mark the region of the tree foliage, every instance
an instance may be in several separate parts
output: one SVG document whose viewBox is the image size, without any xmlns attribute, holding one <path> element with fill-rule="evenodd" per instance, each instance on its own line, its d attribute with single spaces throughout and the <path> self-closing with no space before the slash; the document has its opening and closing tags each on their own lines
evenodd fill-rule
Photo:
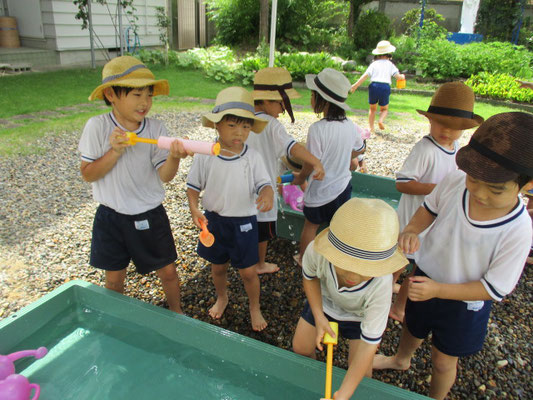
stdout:
<svg viewBox="0 0 533 400">
<path fill-rule="evenodd" d="M 501 41 L 511 41 L 513 31 L 520 17 L 520 1 L 514 0 L 482 0 L 478 12 L 476 26 L 476 32 L 481 34 L 487 39 Z"/>
</svg>

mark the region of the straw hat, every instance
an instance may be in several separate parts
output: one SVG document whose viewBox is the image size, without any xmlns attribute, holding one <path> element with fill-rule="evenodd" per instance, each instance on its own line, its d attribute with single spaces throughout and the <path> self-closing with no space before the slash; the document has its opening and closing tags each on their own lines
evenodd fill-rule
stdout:
<svg viewBox="0 0 533 400">
<path fill-rule="evenodd" d="M 264 129 L 268 122 L 268 121 L 258 118 L 255 114 L 254 103 L 252 93 L 241 87 L 230 87 L 220 91 L 216 98 L 215 106 L 211 112 L 202 116 L 202 126 L 215 128 L 215 124 L 221 121 L 224 116 L 229 114 L 245 118 L 253 119 L 254 123 L 251 130 L 258 134 Z"/>
<path fill-rule="evenodd" d="M 522 112 L 508 112 L 494 115 L 483 122 L 472 136 L 468 145 L 461 148 L 456 155 L 457 166 L 473 178 L 492 183 L 501 183 L 516 179 L 520 174 L 533 177 L 533 115 Z"/>
<path fill-rule="evenodd" d="M 328 228 L 324 229 L 315 239 L 314 244 L 315 250 L 335 266 L 348 271 L 357 273 L 364 276 L 376 277 L 393 273 L 409 263 L 397 246 L 397 242 L 399 231 L 399 221 L 395 210 L 381 199 L 367 199 L 354 197 L 342 205 L 335 213 Z"/>
<path fill-rule="evenodd" d="M 286 167 L 287 168 L 292 171 L 296 172 L 300 172 L 303 166 L 304 162 L 304 161 L 299 158 L 289 154 L 290 155 L 281 157 L 281 160 Z M 304 147 L 305 148 L 307 143 L 303 142 L 298 143 Z"/>
<path fill-rule="evenodd" d="M 129 56 L 120 56 L 106 63 L 102 71 L 102 84 L 95 89 L 89 97 L 89 100 L 99 99 L 103 99 L 103 92 L 105 88 L 113 86 L 118 86 L 134 88 L 141 88 L 149 86 L 154 86 L 153 96 L 169 94 L 169 86 L 168 81 L 164 79 L 160 80 L 156 80 L 152 72 L 136 58 Z"/>
<path fill-rule="evenodd" d="M 372 54 L 376 55 L 380 55 L 393 53 L 396 49 L 396 47 L 392 45 L 389 41 L 385 40 L 379 42 L 374 50 L 372 50 Z"/>
<path fill-rule="evenodd" d="M 324 68 L 318 75 L 308 74 L 305 76 L 306 84 L 308 88 L 317 92 L 326 100 L 346 110 L 352 110 L 345 102 L 348 96 L 349 90 L 351 89 L 351 85 L 349 81 L 341 72 L 331 68 Z"/>
<path fill-rule="evenodd" d="M 419 113 L 438 122 L 451 129 L 463 130 L 475 127 L 479 125 L 484 121 L 483 117 L 473 113 L 475 97 L 473 90 L 468 86 L 461 82 L 447 82 L 439 87 L 433 96 L 427 111 L 415 110 Z"/>
<path fill-rule="evenodd" d="M 254 87 L 253 94 L 254 100 L 282 100 L 285 108 L 290 116 L 292 123 L 294 123 L 294 117 L 290 100 L 292 98 L 298 98 L 302 96 L 292 87 L 292 77 L 287 69 L 279 67 L 268 67 L 260 70 L 254 75 Z"/>
</svg>

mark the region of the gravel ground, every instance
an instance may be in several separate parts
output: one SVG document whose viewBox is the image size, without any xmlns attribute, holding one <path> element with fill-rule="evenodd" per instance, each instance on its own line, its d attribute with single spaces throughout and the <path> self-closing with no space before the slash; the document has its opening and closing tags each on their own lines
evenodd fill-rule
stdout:
<svg viewBox="0 0 533 400">
<path fill-rule="evenodd" d="M 99 285 L 103 285 L 103 273 L 88 266 L 92 221 L 96 205 L 92 200 L 90 188 L 80 177 L 77 145 L 81 131 L 66 131 L 47 135 L 37 144 L 44 149 L 41 154 L 0 160 L 0 313 L 0 318 L 4 318 L 69 280 L 82 279 Z M 208 265 L 194 254 L 198 231 L 191 223 L 185 192 L 185 179 L 192 160 L 183 160 L 178 176 L 167 186 L 166 207 L 173 227 L 178 251 L 178 268 L 182 284 L 182 302 L 186 313 L 190 316 L 289 350 L 291 340 L 304 298 L 301 286 L 301 273 L 291 259 L 297 248 L 296 243 L 281 239 L 274 240 L 269 246 L 267 261 L 276 262 L 282 269 L 277 274 L 261 276 L 262 308 L 269 325 L 265 331 L 258 333 L 251 331 L 245 292 L 237 273 L 229 270 L 230 303 L 222 319 L 215 322 L 208 318 L 207 309 L 214 303 L 215 295 Z M 526 268 L 517 288 L 507 299 L 494 306 L 484 349 L 478 354 L 461 360 L 457 379 L 449 399 L 533 399 L 532 368 L 531 268 Z M 414 143 L 427 132 L 427 122 L 422 119 L 396 114 L 397 120 L 388 119 L 387 131 L 378 133 L 368 140 L 367 163 L 370 173 L 393 177 Z M 375 372 L 374 378 L 427 395 L 430 381 L 430 347 L 425 343 L 416 354 L 411 369 L 405 372 Z M 153 116 L 163 120 L 173 135 L 205 140 L 212 138 L 212 131 L 200 127 L 200 114 L 183 112 L 177 113 L 167 112 Z M 160 284 L 154 274 L 142 276 L 128 270 L 126 295 L 166 308 Z M 303 141 L 309 125 L 317 119 L 313 114 L 296 112 L 297 122 L 292 126 L 286 116 L 281 119 L 291 134 Z M 390 321 L 379 352 L 391 354 L 398 345 L 401 324 Z M 346 368 L 347 345 L 342 341 L 335 354 L 335 365 Z M 366 119 L 364 112 L 359 112 L 353 118 L 364 127 Z M 461 141 L 466 143 L 471 133 L 466 132 Z"/>
</svg>

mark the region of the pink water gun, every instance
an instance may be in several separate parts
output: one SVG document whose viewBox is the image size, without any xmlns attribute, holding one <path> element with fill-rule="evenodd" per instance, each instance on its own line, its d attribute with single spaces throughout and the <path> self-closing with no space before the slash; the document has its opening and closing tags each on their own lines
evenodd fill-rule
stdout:
<svg viewBox="0 0 533 400">
<path fill-rule="evenodd" d="M 293 185 L 283 185 L 282 188 L 282 195 L 286 204 L 288 204 L 293 210 L 303 212 L 303 200 L 304 194 L 301 189 L 297 186 Z"/>
<path fill-rule="evenodd" d="M 45 347 L 41 347 L 36 350 L 28 350 L 16 352 L 8 355 L 0 355 L 0 399 L 5 400 L 30 400 L 32 389 L 36 390 L 31 400 L 38 400 L 40 393 L 40 386 L 34 383 L 30 384 L 27 378 L 23 375 L 15 374 L 15 369 L 14 362 L 20 358 L 33 356 L 37 359 L 44 357 L 48 351 Z"/>
<path fill-rule="evenodd" d="M 161 136 L 157 139 L 153 139 L 138 137 L 134 132 L 125 132 L 129 139 L 128 144 L 133 145 L 140 143 L 154 144 L 163 149 L 170 149 L 172 143 L 176 140 L 181 141 L 185 150 L 195 153 L 210 155 L 220 155 L 220 144 L 200 141 L 191 140 L 164 136 Z"/>
</svg>

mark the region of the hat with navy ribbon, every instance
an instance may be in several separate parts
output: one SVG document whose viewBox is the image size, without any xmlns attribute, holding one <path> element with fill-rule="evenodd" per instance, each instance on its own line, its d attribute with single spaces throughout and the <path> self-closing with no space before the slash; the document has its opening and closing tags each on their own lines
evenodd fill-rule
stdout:
<svg viewBox="0 0 533 400">
<path fill-rule="evenodd" d="M 334 215 L 331 221 L 330 226 L 318 234 L 314 241 L 314 249 L 336 267 L 368 277 L 377 277 L 393 273 L 409 263 L 397 246 L 399 231 L 399 223 L 396 211 L 384 201 L 379 199 L 352 198 L 341 206 Z"/>
<path fill-rule="evenodd" d="M 139 60 L 131 56 L 119 56 L 106 63 L 102 71 L 102 84 L 97 87 L 89 96 L 89 100 L 99 99 L 103 99 L 103 91 L 108 87 L 117 86 L 135 88 L 140 88 L 154 86 L 153 95 L 169 95 L 169 86 L 168 81 L 164 79 L 160 80 L 156 80 L 150 69 Z"/>
<path fill-rule="evenodd" d="M 309 89 L 317 92 L 326 100 L 345 110 L 352 110 L 345 102 L 348 96 L 349 91 L 351 87 L 350 81 L 345 77 L 343 73 L 331 68 L 324 68 L 318 75 L 308 74 L 305 76 L 306 84 Z"/>
<path fill-rule="evenodd" d="M 259 134 L 269 122 L 256 116 L 255 113 L 254 102 L 252 93 L 241 87 L 230 87 L 220 91 L 216 97 L 215 106 L 210 114 L 208 113 L 202 116 L 202 125 L 206 127 L 215 128 L 216 123 L 220 122 L 225 115 L 234 115 L 239 117 L 252 119 L 254 122 L 251 130 Z"/>
</svg>

